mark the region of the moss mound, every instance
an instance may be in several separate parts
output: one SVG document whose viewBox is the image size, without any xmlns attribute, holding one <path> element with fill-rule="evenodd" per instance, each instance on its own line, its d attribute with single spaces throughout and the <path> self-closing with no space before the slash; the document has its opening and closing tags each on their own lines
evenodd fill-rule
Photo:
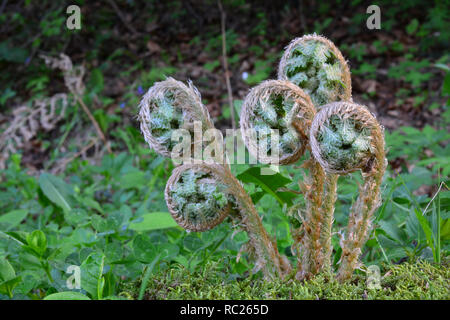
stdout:
<svg viewBox="0 0 450 320">
<path fill-rule="evenodd" d="M 326 299 L 330 300 L 341 299 L 354 299 L 358 300 L 371 299 L 385 299 L 402 300 L 417 299 L 450 300 L 450 269 L 448 263 L 441 265 L 435 265 L 422 261 L 414 264 L 409 263 L 388 266 L 386 270 L 381 273 L 380 289 L 369 289 L 366 282 L 366 274 L 354 275 L 353 280 L 343 284 L 338 283 L 331 275 L 323 274 L 302 283 L 294 281 L 281 281 L 269 282 L 250 277 L 239 280 L 226 280 L 228 276 L 219 269 L 217 264 L 209 263 L 202 272 L 191 273 L 182 267 L 173 268 L 157 274 L 149 281 L 144 299 L 225 299 L 242 300 L 265 299 L 280 299 L 307 300 Z M 139 282 L 123 284 L 122 294 L 128 297 L 137 298 L 140 286 Z"/>
</svg>

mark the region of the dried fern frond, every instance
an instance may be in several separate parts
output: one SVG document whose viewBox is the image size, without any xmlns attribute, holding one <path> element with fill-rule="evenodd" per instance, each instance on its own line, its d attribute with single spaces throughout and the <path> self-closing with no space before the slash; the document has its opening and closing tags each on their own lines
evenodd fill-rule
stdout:
<svg viewBox="0 0 450 320">
<path fill-rule="evenodd" d="M 202 141 L 194 141 L 194 122 L 200 122 L 202 133 L 209 129 L 214 128 L 208 112 L 206 108 L 202 103 L 199 91 L 189 82 L 187 86 L 181 82 L 171 78 L 165 80 L 154 84 L 143 97 L 139 106 L 140 110 L 139 113 L 140 127 L 145 139 L 151 148 L 163 156 L 170 157 L 173 149 L 176 144 L 171 138 L 174 130 L 183 129 L 187 130 L 191 137 L 192 144 L 202 144 Z"/>
<path fill-rule="evenodd" d="M 85 70 L 83 66 L 74 66 L 70 58 L 66 54 L 61 53 L 58 58 L 48 56 L 44 55 L 39 55 L 45 62 L 48 66 L 54 69 L 60 69 L 63 73 L 65 84 L 68 89 L 72 92 L 74 92 L 80 95 L 84 94 L 85 87 L 83 81 Z"/>
<path fill-rule="evenodd" d="M 68 104 L 68 96 L 64 93 L 59 93 L 49 98 L 39 99 L 32 101 L 31 106 L 23 105 L 18 107 L 13 110 L 12 119 L 9 125 L 0 136 L 0 169 L 4 169 L 6 161 L 12 153 L 16 152 L 20 149 L 35 136 L 40 130 L 49 131 L 53 129 L 60 120 L 64 118 Z"/>
<path fill-rule="evenodd" d="M 317 109 L 324 104 L 342 100 L 351 101 L 351 83 L 350 72 L 347 64 L 341 53 L 332 42 L 325 38 L 314 34 L 294 39 L 286 48 L 279 65 L 278 72 L 278 78 L 282 80 L 288 80 L 299 86 L 310 96 L 312 101 Z"/>
<path fill-rule="evenodd" d="M 243 103 L 240 119 L 241 131 L 244 142 L 251 154 L 261 162 L 265 163 L 282 164 L 287 164 L 292 163 L 298 160 L 304 152 L 308 142 L 307 134 L 309 130 L 310 123 L 315 113 L 314 107 L 309 97 L 298 87 L 288 81 L 274 80 L 268 80 L 253 88 L 246 97 Z"/>
</svg>

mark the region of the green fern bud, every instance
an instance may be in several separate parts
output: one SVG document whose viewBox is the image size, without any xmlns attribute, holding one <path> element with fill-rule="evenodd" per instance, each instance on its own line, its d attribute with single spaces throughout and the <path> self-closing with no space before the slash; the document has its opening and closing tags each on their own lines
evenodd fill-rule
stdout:
<svg viewBox="0 0 450 320">
<path fill-rule="evenodd" d="M 142 98 L 139 106 L 140 110 L 139 113 L 140 127 L 145 139 L 151 148 L 161 155 L 169 157 L 172 156 L 172 150 L 179 141 L 172 141 L 172 133 L 178 129 L 186 129 L 190 133 L 192 144 L 199 143 L 194 140 L 194 122 L 197 121 L 201 123 L 202 132 L 214 127 L 212 123 L 207 110 L 201 101 L 200 93 L 190 82 L 187 86 L 181 82 L 169 77 L 167 80 L 155 83 Z"/>
<path fill-rule="evenodd" d="M 198 166 L 185 169 L 181 167 L 176 169 L 172 175 L 166 187 L 166 201 L 174 219 L 185 229 L 193 231 L 202 231 L 210 229 L 222 222 L 231 207 L 233 201 L 227 190 L 228 188 L 225 184 L 220 182 L 216 176 L 211 172 L 209 166 Z"/>
<path fill-rule="evenodd" d="M 315 112 L 314 107 L 308 96 L 299 88 L 288 81 L 269 80 L 262 83 L 250 91 L 244 101 L 241 113 L 241 129 L 244 142 L 252 155 L 260 161 L 266 163 L 287 164 L 298 160 L 303 153 L 308 141 L 303 141 L 305 135 L 301 136 L 297 131 L 296 125 L 306 129 Z M 248 131 L 253 129 L 257 133 L 254 138 Z M 278 150 L 280 154 L 266 154 L 274 150 Z M 279 133 L 276 141 L 273 134 Z M 278 145 L 275 144 L 278 139 Z"/>
<path fill-rule="evenodd" d="M 317 161 L 329 172 L 334 173 L 345 173 L 364 168 L 369 163 L 375 151 L 373 145 L 373 137 L 372 133 L 361 118 L 364 116 L 372 120 L 371 116 L 365 107 L 350 103 L 339 102 L 326 105 L 323 108 L 316 116 L 311 127 L 310 137 L 310 141 L 312 152 Z M 357 111 L 361 111 L 362 115 L 355 114 Z M 353 112 L 346 113 L 347 109 Z"/>
<path fill-rule="evenodd" d="M 313 103 L 318 110 L 321 105 L 336 101 L 351 99 L 351 82 L 349 69 L 346 62 L 343 58 L 341 52 L 336 48 L 332 42 L 323 37 L 314 34 L 301 37 L 293 40 L 286 49 L 280 62 L 278 73 L 278 78 L 282 80 L 289 80 L 303 89 L 309 94 Z"/>
</svg>

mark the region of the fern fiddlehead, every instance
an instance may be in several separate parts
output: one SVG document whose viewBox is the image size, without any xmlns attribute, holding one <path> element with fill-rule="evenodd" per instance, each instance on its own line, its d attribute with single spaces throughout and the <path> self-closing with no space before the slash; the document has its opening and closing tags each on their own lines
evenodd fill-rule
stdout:
<svg viewBox="0 0 450 320">
<path fill-rule="evenodd" d="M 303 154 L 308 143 L 307 135 L 309 126 L 315 113 L 315 110 L 309 97 L 299 88 L 288 81 L 272 80 L 268 80 L 263 82 L 251 90 L 244 100 L 241 112 L 241 119 L 240 123 L 243 140 L 250 153 L 262 163 L 283 164 L 295 163 Z M 273 143 L 273 138 L 278 143 Z M 273 153 L 274 149 L 279 152 Z M 270 156 L 266 154 L 270 152 Z"/>
<path fill-rule="evenodd" d="M 363 106 L 348 102 L 337 102 L 323 106 L 314 119 L 310 131 L 310 142 L 313 155 L 327 172 L 337 174 L 345 174 L 359 170 L 363 173 L 364 183 L 360 189 L 358 198 L 351 208 L 346 234 L 341 240 L 342 254 L 337 278 L 342 281 L 350 278 L 354 269 L 358 267 L 358 258 L 372 228 L 372 217 L 380 202 L 380 187 L 386 166 L 383 130 L 373 115 Z"/>
<path fill-rule="evenodd" d="M 268 80 L 253 88 L 245 98 L 241 113 L 241 131 L 245 143 L 250 153 L 264 163 L 281 164 L 291 164 L 298 160 L 309 147 L 308 137 L 310 124 L 316 112 L 310 98 L 299 87 L 288 81 L 278 80 Z M 294 236 L 293 252 L 297 253 L 298 267 L 298 278 L 305 278 L 320 271 L 323 264 L 323 254 L 320 239 L 322 224 L 322 215 L 320 211 L 322 200 L 322 193 L 325 174 L 319 164 L 308 160 L 304 165 L 310 170 L 310 175 L 303 184 L 306 203 L 306 210 L 293 217 L 301 223 L 301 227 L 291 229 Z M 277 133 L 279 134 L 276 147 L 279 151 L 279 161 L 277 155 L 265 156 L 259 150 L 270 144 Z M 250 128 L 257 132 L 253 135 L 248 133 Z M 284 138 L 289 135 L 289 139 Z"/>
<path fill-rule="evenodd" d="M 194 131 L 194 126 L 195 122 L 199 122 L 203 132 L 214 127 L 206 108 L 202 103 L 199 91 L 189 82 L 188 87 L 183 83 L 172 78 L 169 78 L 163 81 L 155 83 L 142 98 L 139 107 L 140 128 L 144 138 L 151 148 L 161 155 L 168 157 L 172 156 L 172 150 L 176 144 L 172 140 L 172 135 L 175 129 L 184 129 L 188 131 L 191 137 L 192 144 L 201 144 L 203 141 L 196 141 Z"/>
<path fill-rule="evenodd" d="M 267 233 L 262 224 L 261 219 L 251 200 L 240 183 L 232 174 L 228 165 L 213 163 L 204 163 L 201 158 L 199 162 L 184 164 L 174 169 L 166 185 L 165 192 L 165 199 L 170 212 L 177 223 L 188 231 L 205 231 L 213 228 L 222 222 L 226 217 L 231 215 L 240 221 L 239 225 L 246 231 L 250 239 L 249 245 L 256 260 L 255 270 L 261 269 L 266 277 L 271 279 L 284 276 L 291 268 L 280 255 L 276 246 Z M 214 128 L 208 112 L 201 102 L 198 90 L 191 84 L 187 85 L 170 78 L 164 81 L 155 83 L 144 96 L 140 104 L 139 118 L 142 132 L 150 147 L 163 156 L 171 156 L 175 146 L 171 138 L 176 129 L 186 129 L 190 134 L 194 145 L 203 143 L 200 134 L 200 139 L 196 139 L 194 122 L 200 122 L 202 132 Z"/>
<path fill-rule="evenodd" d="M 327 103 L 344 100 L 351 101 L 351 80 L 349 68 L 339 49 L 327 38 L 313 34 L 294 39 L 286 48 L 278 67 L 278 78 L 288 80 L 299 86 L 310 96 L 316 110 L 320 110 L 321 106 Z M 321 223 L 316 225 L 316 229 L 320 229 L 322 251 L 316 259 L 318 263 L 315 272 L 323 268 L 330 269 L 332 252 L 331 239 L 331 234 L 333 221 L 334 207 L 337 198 L 336 194 L 338 175 L 331 173 L 325 174 L 320 166 L 313 160 L 304 165 L 310 169 L 309 181 L 314 182 L 312 194 L 321 196 L 314 200 L 314 206 L 321 205 Z M 300 279 L 307 275 L 306 271 L 299 274 Z"/>
<path fill-rule="evenodd" d="M 278 72 L 278 78 L 284 80 L 289 80 L 304 90 L 309 96 L 318 110 L 321 106 L 331 102 L 351 99 L 351 81 L 349 68 L 341 53 L 332 42 L 325 38 L 314 34 L 294 39 L 286 48 L 280 62 Z"/>
</svg>

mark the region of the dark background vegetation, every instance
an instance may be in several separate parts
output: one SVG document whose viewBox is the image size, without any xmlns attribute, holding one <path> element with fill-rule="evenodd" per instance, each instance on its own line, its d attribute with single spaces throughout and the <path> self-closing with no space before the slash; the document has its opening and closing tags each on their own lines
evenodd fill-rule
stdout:
<svg viewBox="0 0 450 320">
<path fill-rule="evenodd" d="M 176 228 L 158 230 L 146 217 L 155 212 L 167 212 L 162 192 L 173 165 L 147 148 L 138 130 L 137 114 L 140 98 L 154 82 L 170 76 L 183 81 L 191 79 L 200 91 L 217 127 L 223 129 L 232 127 L 222 52 L 221 13 L 217 1 L 45 1 L 21 1 L 1 0 L 0 5 L 0 135 L 8 129 L 18 105 L 31 106 L 33 101 L 68 91 L 61 73 L 46 66 L 39 55 L 56 56 L 63 53 L 70 57 L 74 65 L 84 65 L 86 89 L 82 98 L 104 133 L 112 152 L 108 153 L 103 139 L 91 140 L 98 135 L 92 122 L 77 101 L 72 101 L 57 125 L 50 130 L 36 130 L 26 144 L 7 157 L 5 170 L 0 171 L 0 238 L 0 255 L 12 267 L 0 274 L 0 297 L 39 298 L 64 289 L 67 265 L 83 265 L 85 270 L 101 270 L 83 292 L 92 298 L 120 295 L 119 281 L 128 282 L 180 265 L 191 271 L 200 270 L 208 260 L 219 261 L 230 279 L 248 276 L 249 263 L 244 259 L 238 263 L 233 258 L 247 238 L 241 233 L 231 240 L 232 228 L 228 223 L 204 234 L 188 234 Z M 370 109 L 386 129 L 389 166 L 383 189 L 383 205 L 377 214 L 376 228 L 363 256 L 364 262 L 378 265 L 425 259 L 439 263 L 447 257 L 450 226 L 448 216 L 449 132 L 450 115 L 448 100 L 450 94 L 449 47 L 450 30 L 448 1 L 267 1 L 223 0 L 223 10 L 226 14 L 226 52 L 236 115 L 249 88 L 264 80 L 276 78 L 277 66 L 284 47 L 296 37 L 315 32 L 331 39 L 345 55 L 352 72 L 353 98 Z M 281 206 L 268 193 L 257 203 L 269 230 L 277 239 L 280 250 L 290 255 L 289 227 Z M 357 194 L 357 176 L 341 179 L 339 200 L 336 210 L 336 231 L 346 224 L 346 212 Z M 66 9 L 69 4 L 79 4 L 82 13 L 81 30 L 68 30 Z M 366 7 L 376 3 L 381 9 L 381 30 L 368 30 Z M 302 177 L 296 168 L 282 168 L 281 174 L 293 180 L 287 187 L 298 190 L 295 181 Z M 335 264 L 339 260 L 338 235 L 333 238 L 336 250 Z M 261 191 L 261 185 L 248 185 L 249 193 Z M 235 166 L 236 174 L 244 172 L 249 166 Z M 100 291 L 98 279 L 105 281 Z"/>
</svg>

